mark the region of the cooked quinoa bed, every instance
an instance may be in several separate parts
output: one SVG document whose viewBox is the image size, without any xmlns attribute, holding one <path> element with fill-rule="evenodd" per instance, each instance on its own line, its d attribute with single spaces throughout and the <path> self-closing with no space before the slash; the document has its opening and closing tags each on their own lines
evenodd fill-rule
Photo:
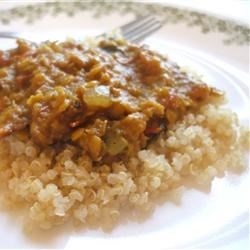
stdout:
<svg viewBox="0 0 250 250">
<path fill-rule="evenodd" d="M 247 131 L 242 128 L 239 136 L 239 125 L 236 115 L 231 111 L 212 105 L 206 105 L 196 114 L 188 114 L 179 122 L 169 128 L 168 132 L 162 135 L 147 149 L 139 151 L 137 156 L 129 158 L 127 162 L 115 162 L 111 165 L 103 165 L 96 168 L 91 159 L 75 147 L 69 144 L 57 155 L 53 146 L 42 150 L 30 140 L 25 141 L 15 136 L 10 136 L 0 141 L 0 175 L 1 189 L 5 190 L 1 194 L 4 198 L 4 202 L 13 208 L 25 205 L 29 211 L 29 219 L 37 225 L 43 228 L 49 228 L 70 219 L 73 219 L 87 226 L 101 227 L 105 230 L 110 229 L 118 223 L 124 209 L 136 214 L 136 212 L 152 212 L 155 206 L 153 201 L 158 197 L 180 199 L 178 192 L 187 178 L 191 178 L 198 186 L 209 186 L 215 177 L 224 175 L 225 171 L 241 172 L 246 166 L 245 155 L 249 136 Z"/>
<path fill-rule="evenodd" d="M 146 48 L 119 41 L 105 41 L 100 43 L 97 48 L 87 48 L 71 41 L 59 44 L 49 42 L 33 48 L 23 41 L 19 41 L 18 49 L 0 53 L 0 188 L 1 204 L 14 209 L 25 207 L 29 213 L 25 220 L 29 227 L 36 226 L 47 229 L 70 220 L 77 224 L 109 230 L 118 224 L 124 213 L 129 211 L 130 218 L 135 218 L 139 215 L 152 213 L 158 199 L 169 200 L 178 200 L 187 180 L 195 187 L 208 187 L 214 178 L 223 176 L 226 171 L 241 172 L 247 167 L 246 154 L 249 147 L 249 131 L 240 125 L 236 114 L 220 105 L 224 97 L 221 92 L 190 76 L 169 60 Z"/>
</svg>

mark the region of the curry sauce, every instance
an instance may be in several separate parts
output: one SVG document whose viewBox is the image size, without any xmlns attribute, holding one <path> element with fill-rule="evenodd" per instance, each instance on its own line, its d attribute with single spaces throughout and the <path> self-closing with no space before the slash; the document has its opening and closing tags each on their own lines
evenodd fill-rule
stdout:
<svg viewBox="0 0 250 250">
<path fill-rule="evenodd" d="M 218 90 L 210 87 L 186 73 L 176 64 L 167 58 L 151 50 L 145 46 L 135 45 L 122 40 L 101 40 L 94 45 L 72 41 L 60 42 L 46 42 L 35 45 L 18 39 L 17 48 L 6 51 L 0 51 L 0 137 L 4 137 L 13 133 L 23 133 L 42 147 L 53 144 L 57 145 L 65 142 L 80 146 L 94 160 L 98 161 L 122 155 L 132 155 L 146 147 L 152 138 L 167 130 L 169 124 L 173 124 L 190 110 L 195 110 L 212 98 L 220 98 L 221 94 Z"/>
</svg>

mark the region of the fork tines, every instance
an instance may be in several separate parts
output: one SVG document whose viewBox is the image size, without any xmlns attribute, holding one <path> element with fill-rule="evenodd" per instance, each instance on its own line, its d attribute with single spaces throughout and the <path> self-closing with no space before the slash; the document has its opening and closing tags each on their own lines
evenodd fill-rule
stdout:
<svg viewBox="0 0 250 250">
<path fill-rule="evenodd" d="M 122 34 L 125 39 L 131 42 L 139 42 L 141 41 L 162 27 L 162 23 L 160 20 L 153 16 L 149 15 L 145 16 L 140 17 L 133 21 L 127 24 L 120 27 L 120 30 Z"/>
</svg>

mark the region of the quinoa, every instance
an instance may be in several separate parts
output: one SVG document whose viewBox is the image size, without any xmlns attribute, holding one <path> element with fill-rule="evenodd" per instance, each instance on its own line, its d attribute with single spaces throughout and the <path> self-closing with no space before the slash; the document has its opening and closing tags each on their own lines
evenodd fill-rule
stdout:
<svg viewBox="0 0 250 250">
<path fill-rule="evenodd" d="M 15 135 L 9 136 L 0 141 L 0 178 L 3 203 L 7 204 L 13 208 L 24 206 L 29 210 L 28 217 L 29 222 L 46 229 L 73 219 L 76 223 L 88 226 L 100 227 L 105 230 L 112 229 L 119 221 L 126 207 L 131 214 L 137 211 L 148 214 L 154 210 L 156 198 L 165 197 L 178 202 L 182 193 L 184 180 L 190 179 L 199 186 L 209 186 L 214 178 L 222 176 L 226 171 L 241 172 L 246 168 L 246 149 L 250 146 L 248 145 L 249 132 L 240 126 L 236 114 L 224 108 L 209 104 L 204 106 L 195 114 L 189 112 L 183 119 L 172 126 L 145 150 L 141 150 L 136 157 L 132 157 L 126 162 L 115 162 L 111 165 L 103 165 L 96 168 L 90 158 L 76 147 L 68 144 L 59 154 L 52 146 L 45 149 L 38 148 L 31 140 L 22 140 Z"/>
</svg>

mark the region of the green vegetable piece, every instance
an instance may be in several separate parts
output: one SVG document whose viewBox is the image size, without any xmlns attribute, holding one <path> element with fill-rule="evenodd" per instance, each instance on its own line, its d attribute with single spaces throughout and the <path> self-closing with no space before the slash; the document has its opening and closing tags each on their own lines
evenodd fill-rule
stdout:
<svg viewBox="0 0 250 250">
<path fill-rule="evenodd" d="M 109 137 L 108 137 L 106 141 L 107 151 L 110 155 L 116 155 L 122 152 L 127 148 L 128 144 L 127 140 L 124 137 L 120 135 L 113 135 Z"/>
</svg>

